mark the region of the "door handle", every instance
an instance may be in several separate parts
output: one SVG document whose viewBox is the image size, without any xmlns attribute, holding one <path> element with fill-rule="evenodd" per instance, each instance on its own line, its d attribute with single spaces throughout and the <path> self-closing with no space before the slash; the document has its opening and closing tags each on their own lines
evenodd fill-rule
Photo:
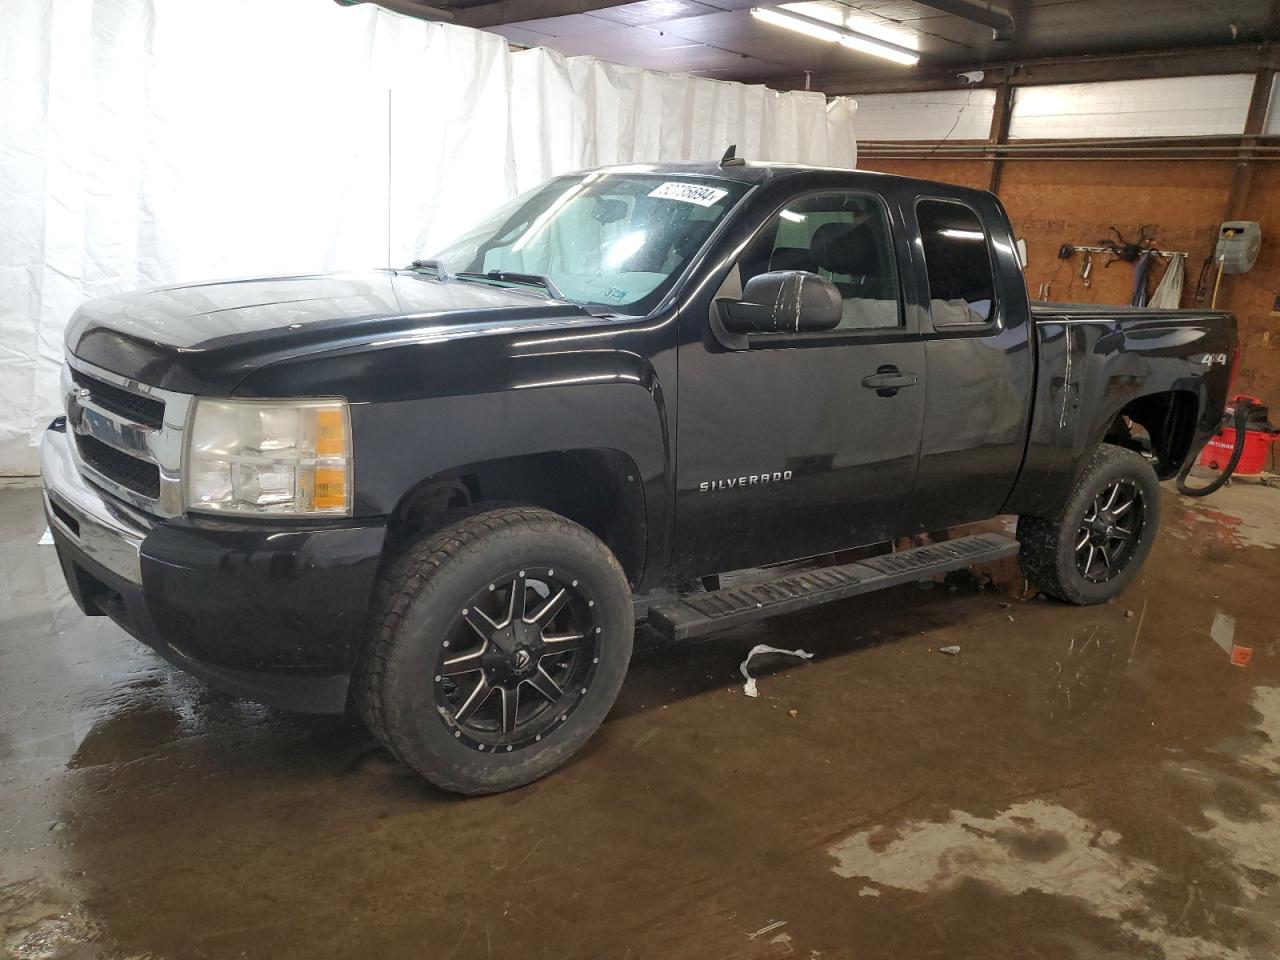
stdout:
<svg viewBox="0 0 1280 960">
<path fill-rule="evenodd" d="M 894 396 L 902 388 L 913 386 L 919 381 L 917 375 L 911 372 L 902 372 L 894 365 L 882 365 L 877 369 L 876 373 L 863 378 L 861 382 L 864 388 L 876 390 L 878 395 L 884 397 Z"/>
</svg>

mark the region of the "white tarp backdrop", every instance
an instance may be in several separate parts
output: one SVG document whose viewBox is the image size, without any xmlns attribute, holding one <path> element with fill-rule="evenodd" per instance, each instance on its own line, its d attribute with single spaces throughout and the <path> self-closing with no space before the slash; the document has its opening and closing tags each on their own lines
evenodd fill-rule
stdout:
<svg viewBox="0 0 1280 960">
<path fill-rule="evenodd" d="M 533 50 L 511 53 L 500 36 L 402 17 L 370 5 L 345 8 L 326 0 L 227 0 L 199 5 L 181 0 L 4 0 L 0 5 L 0 474 L 35 473 L 40 432 L 56 411 L 63 326 L 85 299 L 140 287 L 198 279 L 400 265 L 429 251 L 492 207 L 549 175 L 585 166 L 615 162 L 715 158 L 732 142 L 748 158 L 854 166 L 853 101 L 651 72 Z"/>
<path fill-rule="evenodd" d="M 569 170 L 616 163 L 719 158 L 730 143 L 738 145 L 738 155 L 752 159 L 851 167 L 857 162 L 852 118 L 857 105 L 850 97 L 827 100 L 821 93 L 779 92 L 764 87 L 648 71 L 582 57 L 566 58 L 540 47 L 512 54 L 511 126 L 518 190 L 523 192 L 549 176 Z"/>
</svg>

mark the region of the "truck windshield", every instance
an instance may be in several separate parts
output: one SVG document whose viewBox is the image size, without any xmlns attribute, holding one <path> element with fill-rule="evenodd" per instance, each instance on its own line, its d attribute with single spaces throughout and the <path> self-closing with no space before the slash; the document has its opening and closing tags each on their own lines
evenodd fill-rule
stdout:
<svg viewBox="0 0 1280 960">
<path fill-rule="evenodd" d="M 431 258 L 460 280 L 537 288 L 536 284 L 510 279 L 516 275 L 546 278 L 566 300 L 639 314 L 652 309 L 748 187 L 740 182 L 695 176 L 598 172 L 554 178 L 505 205 Z"/>
</svg>

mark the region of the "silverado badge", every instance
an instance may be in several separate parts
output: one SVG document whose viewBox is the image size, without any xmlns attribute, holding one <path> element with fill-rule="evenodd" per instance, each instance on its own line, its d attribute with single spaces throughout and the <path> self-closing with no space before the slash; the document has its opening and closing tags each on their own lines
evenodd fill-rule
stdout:
<svg viewBox="0 0 1280 960">
<path fill-rule="evenodd" d="M 746 475 L 710 481 L 704 481 L 699 484 L 698 490 L 703 493 L 708 492 L 788 481 L 792 479 L 792 470 L 786 470 L 770 473 L 765 473 L 754 475 Z"/>
</svg>

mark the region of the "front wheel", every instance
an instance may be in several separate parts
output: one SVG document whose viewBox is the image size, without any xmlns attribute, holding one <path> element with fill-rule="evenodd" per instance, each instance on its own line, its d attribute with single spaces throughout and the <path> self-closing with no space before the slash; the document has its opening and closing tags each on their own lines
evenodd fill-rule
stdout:
<svg viewBox="0 0 1280 960">
<path fill-rule="evenodd" d="M 1102 603 L 1117 595 L 1136 576 L 1153 543 L 1159 516 L 1159 487 L 1153 468 L 1139 453 L 1106 443 L 1093 456 L 1061 514 L 1053 518 L 1019 517 L 1017 535 L 1022 545 L 1020 559 L 1026 577 L 1047 595 L 1078 605 Z"/>
<path fill-rule="evenodd" d="M 619 692 L 630 659 L 634 630 L 633 602 L 627 579 L 610 550 L 586 529 L 545 510 L 513 506 L 471 515 L 409 547 L 385 572 L 371 616 L 370 633 L 356 684 L 356 697 L 370 730 L 401 762 L 442 788 L 466 794 L 494 793 L 529 783 L 564 763 L 600 725 Z"/>
</svg>

